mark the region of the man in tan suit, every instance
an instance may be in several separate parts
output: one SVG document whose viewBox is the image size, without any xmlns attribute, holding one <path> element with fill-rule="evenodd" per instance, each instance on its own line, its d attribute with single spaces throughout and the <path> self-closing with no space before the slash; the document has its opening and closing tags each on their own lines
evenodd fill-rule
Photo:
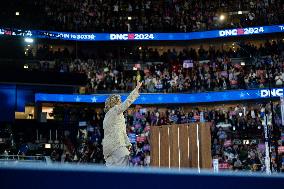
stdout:
<svg viewBox="0 0 284 189">
<path fill-rule="evenodd" d="M 115 94 L 109 96 L 105 103 L 105 110 L 106 114 L 103 123 L 104 134 L 104 138 L 102 142 L 103 146 L 103 150 L 104 156 L 106 162 L 106 166 L 129 166 L 129 153 L 130 155 L 129 149 L 131 148 L 131 144 L 126 133 L 126 128 L 125 119 L 123 113 L 139 96 L 139 90 L 143 83 L 138 81 L 135 89 L 134 89 L 122 104 L 120 96 Z"/>
</svg>

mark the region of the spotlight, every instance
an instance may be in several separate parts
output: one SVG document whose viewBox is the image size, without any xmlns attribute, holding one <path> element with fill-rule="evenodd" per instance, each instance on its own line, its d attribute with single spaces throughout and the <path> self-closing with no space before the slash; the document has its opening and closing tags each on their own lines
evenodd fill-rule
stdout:
<svg viewBox="0 0 284 189">
<path fill-rule="evenodd" d="M 129 15 L 128 20 L 132 20 L 132 16 L 131 18 Z"/>
<path fill-rule="evenodd" d="M 26 38 L 24 39 L 26 43 L 33 43 L 35 41 L 31 38 Z"/>
<path fill-rule="evenodd" d="M 239 16 L 240 15 L 244 13 L 242 11 L 238 11 Z"/>
<path fill-rule="evenodd" d="M 241 66 L 245 66 L 245 62 L 241 62 Z"/>
<path fill-rule="evenodd" d="M 225 15 L 221 14 L 219 18 L 220 21 L 224 21 L 225 19 Z"/>
<path fill-rule="evenodd" d="M 250 143 L 249 140 L 243 140 L 243 144 L 247 144 L 248 145 Z"/>
<path fill-rule="evenodd" d="M 29 67 L 26 63 L 24 66 L 24 69 L 28 69 Z"/>
<path fill-rule="evenodd" d="M 142 50 L 142 47 L 140 45 L 139 50 Z"/>
<path fill-rule="evenodd" d="M 20 15 L 20 12 L 15 12 L 15 15 L 18 16 Z"/>
</svg>

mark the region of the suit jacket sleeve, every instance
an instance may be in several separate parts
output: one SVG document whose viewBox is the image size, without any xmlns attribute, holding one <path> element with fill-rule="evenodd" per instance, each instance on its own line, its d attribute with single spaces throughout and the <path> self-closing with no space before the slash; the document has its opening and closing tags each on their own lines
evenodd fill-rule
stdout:
<svg viewBox="0 0 284 189">
<path fill-rule="evenodd" d="M 121 104 L 116 106 L 116 110 L 115 108 L 117 114 L 120 114 L 127 110 L 127 109 L 139 96 L 138 88 L 135 88 L 130 94 L 125 101 Z"/>
</svg>

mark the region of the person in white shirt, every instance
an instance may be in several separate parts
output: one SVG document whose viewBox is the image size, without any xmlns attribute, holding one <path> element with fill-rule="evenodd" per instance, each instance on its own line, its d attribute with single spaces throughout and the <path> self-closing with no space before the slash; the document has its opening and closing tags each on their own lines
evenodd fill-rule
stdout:
<svg viewBox="0 0 284 189">
<path fill-rule="evenodd" d="M 150 166 L 150 156 L 149 152 L 146 152 L 146 154 L 144 160 L 144 165 L 148 167 Z"/>
<path fill-rule="evenodd" d="M 104 134 L 104 138 L 102 142 L 103 148 L 103 152 L 106 163 L 106 166 L 110 167 L 111 166 L 122 166 L 124 167 L 129 166 L 129 156 L 130 152 L 131 144 L 128 137 L 126 133 L 126 129 L 125 120 L 123 113 L 139 96 L 139 90 L 142 85 L 142 82 L 137 81 L 137 85 L 135 89 L 131 92 L 127 99 L 122 103 L 120 95 L 115 94 L 109 96 L 105 103 L 105 110 L 106 114 L 103 123 Z"/>
<path fill-rule="evenodd" d="M 283 82 L 282 78 L 282 74 L 280 73 L 281 74 L 277 74 L 275 78 L 276 85 L 278 86 L 282 86 Z"/>
</svg>

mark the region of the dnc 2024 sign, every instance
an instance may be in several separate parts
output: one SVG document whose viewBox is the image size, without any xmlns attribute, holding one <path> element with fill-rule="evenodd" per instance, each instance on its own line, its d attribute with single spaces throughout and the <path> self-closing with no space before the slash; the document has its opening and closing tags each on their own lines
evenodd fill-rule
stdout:
<svg viewBox="0 0 284 189">
<path fill-rule="evenodd" d="M 220 30 L 219 32 L 219 36 L 223 37 L 226 36 L 233 36 L 244 35 L 261 34 L 265 32 L 264 27 L 252 27 L 250 28 L 242 28 L 234 29 Z"/>
<path fill-rule="evenodd" d="M 125 41 L 148 40 L 166 41 L 189 40 L 211 39 L 218 38 L 222 38 L 234 36 L 254 35 L 261 34 L 266 34 L 279 33 L 284 32 L 284 25 L 274 25 L 270 26 L 249 27 L 245 28 L 234 28 L 222 30 L 214 30 L 198 32 L 174 33 L 80 33 L 62 32 L 39 30 L 27 30 L 12 28 L 0 28 L 0 35 L 17 36 L 35 38 L 57 39 L 64 40 L 87 41 Z"/>
<path fill-rule="evenodd" d="M 270 89 L 272 90 L 266 89 L 262 89 L 264 90 L 260 90 L 261 96 L 263 98 L 270 97 L 271 94 L 271 97 L 279 97 L 283 96 L 283 89 Z"/>
</svg>

